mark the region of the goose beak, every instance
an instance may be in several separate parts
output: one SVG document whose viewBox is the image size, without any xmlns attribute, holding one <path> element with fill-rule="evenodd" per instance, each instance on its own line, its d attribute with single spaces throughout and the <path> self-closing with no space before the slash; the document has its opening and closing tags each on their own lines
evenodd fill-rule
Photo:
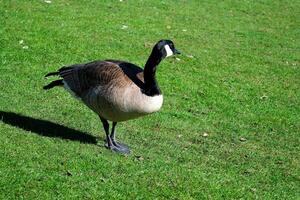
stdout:
<svg viewBox="0 0 300 200">
<path fill-rule="evenodd" d="M 175 49 L 174 50 L 174 54 L 181 54 L 181 52 L 179 50 Z"/>
</svg>

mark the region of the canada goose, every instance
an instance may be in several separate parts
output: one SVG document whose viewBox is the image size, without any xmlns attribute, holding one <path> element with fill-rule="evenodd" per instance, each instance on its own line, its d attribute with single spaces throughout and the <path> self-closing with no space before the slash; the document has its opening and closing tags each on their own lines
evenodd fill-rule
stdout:
<svg viewBox="0 0 300 200">
<path fill-rule="evenodd" d="M 127 145 L 117 142 L 115 138 L 116 132 L 115 130 L 117 122 L 124 121 L 142 116 L 158 111 L 161 107 L 163 102 L 163 96 L 160 90 L 155 76 L 157 67 L 162 60 L 167 57 L 176 54 L 181 53 L 175 49 L 173 41 L 167 40 L 160 40 L 154 47 L 143 69 L 131 63 L 124 61 L 112 60 L 96 61 L 84 64 L 77 64 L 69 66 L 65 66 L 54 72 L 48 73 L 45 77 L 57 75 L 62 78 L 54 81 L 43 87 L 46 91 L 56 86 L 62 86 L 74 96 L 78 98 L 99 116 L 104 128 L 106 135 L 106 147 L 114 151 L 121 153 L 129 153 L 130 151 Z M 109 125 L 108 120 L 112 122 L 112 127 L 111 134 L 109 134 Z"/>
</svg>

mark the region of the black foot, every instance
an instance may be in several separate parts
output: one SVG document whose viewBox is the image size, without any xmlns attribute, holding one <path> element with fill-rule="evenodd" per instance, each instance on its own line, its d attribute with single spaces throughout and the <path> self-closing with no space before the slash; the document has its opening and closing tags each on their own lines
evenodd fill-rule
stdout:
<svg viewBox="0 0 300 200">
<path fill-rule="evenodd" d="M 130 151 L 128 146 L 125 144 L 119 142 L 113 141 L 113 142 L 115 145 L 116 146 L 120 148 L 129 150 Z"/>
<path fill-rule="evenodd" d="M 127 146 L 123 144 L 124 145 L 120 145 L 120 143 L 118 143 L 118 146 L 113 144 L 114 145 L 108 146 L 107 142 L 105 145 L 105 147 L 115 152 L 123 154 L 130 154 L 130 150 Z"/>
</svg>

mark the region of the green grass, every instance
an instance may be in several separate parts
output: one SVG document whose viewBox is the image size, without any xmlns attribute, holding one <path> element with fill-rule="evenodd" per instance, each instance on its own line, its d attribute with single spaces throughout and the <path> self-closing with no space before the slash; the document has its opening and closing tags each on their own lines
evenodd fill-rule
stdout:
<svg viewBox="0 0 300 200">
<path fill-rule="evenodd" d="M 2 0 L 0 4 L 0 109 L 1 117 L 0 132 L 0 199 L 300 199 L 300 80 L 299 1 L 245 1 L 217 1 L 213 0 L 197 1 L 172 0 L 158 1 L 100 1 L 94 0 L 84 1 L 54 0 L 49 5 L 42 0 L 32 1 Z M 171 58 L 164 60 L 159 67 L 157 77 L 164 95 L 164 104 L 161 111 L 153 115 L 119 124 L 117 128 L 119 139 L 132 146 L 132 154 L 128 156 L 114 154 L 103 147 L 104 132 L 97 116 L 59 87 L 46 93 L 41 87 L 50 81 L 43 80 L 43 75 L 64 65 L 108 58 L 128 60 L 143 66 L 155 42 L 163 38 L 170 38 L 183 53 L 178 60 Z M 123 24 L 129 28 L 122 29 Z"/>
</svg>

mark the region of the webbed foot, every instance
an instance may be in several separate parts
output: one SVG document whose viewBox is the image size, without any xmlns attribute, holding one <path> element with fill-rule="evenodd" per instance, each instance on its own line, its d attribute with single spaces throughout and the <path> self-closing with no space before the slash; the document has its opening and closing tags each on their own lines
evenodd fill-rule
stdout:
<svg viewBox="0 0 300 200">
<path fill-rule="evenodd" d="M 105 147 L 115 152 L 123 154 L 130 154 L 130 150 L 128 146 L 124 144 L 120 143 L 112 142 L 113 143 L 109 146 L 107 142 L 105 145 Z"/>
</svg>

